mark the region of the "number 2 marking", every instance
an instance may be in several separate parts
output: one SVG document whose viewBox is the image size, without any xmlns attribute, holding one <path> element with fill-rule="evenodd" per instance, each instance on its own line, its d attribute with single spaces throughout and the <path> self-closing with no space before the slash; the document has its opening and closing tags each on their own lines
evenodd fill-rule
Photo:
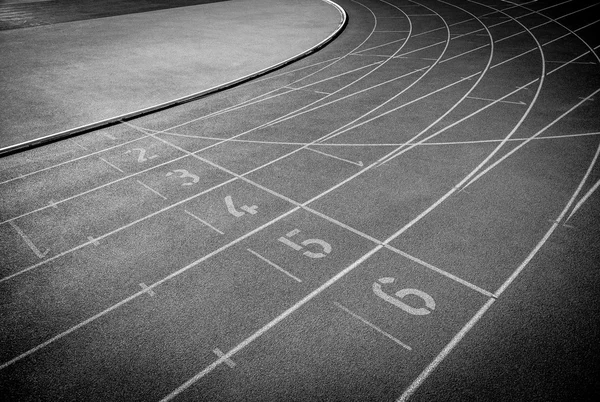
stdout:
<svg viewBox="0 0 600 402">
<path fill-rule="evenodd" d="M 129 150 L 124 153 L 129 154 L 135 151 L 139 152 L 138 159 L 137 158 L 138 163 L 142 163 L 147 161 L 148 160 L 158 157 L 158 155 L 154 155 L 147 157 L 146 156 L 147 151 L 143 148 L 134 148 L 130 150 Z"/>
</svg>

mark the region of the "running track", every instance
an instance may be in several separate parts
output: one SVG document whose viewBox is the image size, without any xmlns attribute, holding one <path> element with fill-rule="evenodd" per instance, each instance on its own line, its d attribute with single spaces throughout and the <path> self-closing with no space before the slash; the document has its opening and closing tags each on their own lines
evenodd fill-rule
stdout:
<svg viewBox="0 0 600 402">
<path fill-rule="evenodd" d="M 600 6 L 583 1 L 531 1 L 338 0 L 350 18 L 345 31 L 325 49 L 289 66 L 224 93 L 1 159 L 0 208 L 2 314 L 0 388 L 12 400 L 408 400 L 582 400 L 599 389 L 593 373 L 598 361 L 598 276 L 600 115 L 597 106 L 600 84 L 597 30 Z"/>
</svg>

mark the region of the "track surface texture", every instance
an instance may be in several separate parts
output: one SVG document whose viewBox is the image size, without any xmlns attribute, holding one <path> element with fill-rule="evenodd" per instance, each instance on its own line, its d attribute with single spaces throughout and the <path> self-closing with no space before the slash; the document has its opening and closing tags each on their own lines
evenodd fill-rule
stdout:
<svg viewBox="0 0 600 402">
<path fill-rule="evenodd" d="M 281 70 L 213 96 L 0 160 L 1 334 L 0 393 L 11 400 L 353 401 L 598 400 L 599 325 L 600 143 L 598 28 L 600 6 L 591 2 L 559 0 L 514 3 L 500 0 L 337 0 L 350 16 L 346 30 L 326 48 Z"/>
</svg>

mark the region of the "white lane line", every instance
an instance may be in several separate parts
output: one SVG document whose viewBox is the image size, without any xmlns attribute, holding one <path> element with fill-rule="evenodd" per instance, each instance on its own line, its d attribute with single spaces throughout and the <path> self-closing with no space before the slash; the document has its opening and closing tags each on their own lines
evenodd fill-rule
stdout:
<svg viewBox="0 0 600 402">
<path fill-rule="evenodd" d="M 363 167 L 364 166 L 362 161 L 355 162 L 350 160 L 346 159 L 317 150 L 307 147 L 306 149 L 313 152 L 321 154 L 325 156 L 333 158 L 342 161 L 361 167 Z"/>
<path fill-rule="evenodd" d="M 508 101 L 504 100 L 492 99 L 476 97 L 468 96 L 467 99 L 479 100 L 481 101 L 492 102 L 496 102 L 509 104 L 522 105 L 526 105 L 526 103 L 522 101 Z"/>
<path fill-rule="evenodd" d="M 331 93 L 327 92 L 302 88 L 293 88 L 289 86 L 284 86 L 283 89 L 287 89 L 293 91 L 300 91 L 304 92 L 322 94 L 327 95 L 331 95 Z"/>
<path fill-rule="evenodd" d="M 450 353 L 471 329 L 481 318 L 494 302 L 496 299 L 490 298 L 483 306 L 452 339 L 436 357 L 421 373 L 409 386 L 397 400 L 397 402 L 406 402 L 424 381 L 437 367 Z"/>
<path fill-rule="evenodd" d="M 223 232 L 204 220 L 200 218 L 191 212 L 187 211 L 189 210 L 184 210 L 185 212 L 186 213 L 195 219 L 213 230 L 222 235 L 225 233 Z"/>
<path fill-rule="evenodd" d="M 411 255 L 388 244 L 384 244 L 386 248 L 429 269 L 438 273 L 448 278 L 469 288 L 474 290 L 483 295 L 487 297 L 495 297 L 494 294 L 450 273 Z"/>
<path fill-rule="evenodd" d="M 10 225 L 20 236 L 29 247 L 36 255 L 38 258 L 42 259 L 48 254 L 49 250 L 49 249 L 42 253 L 35 245 L 27 235 L 12 221 L 9 222 Z"/>
<path fill-rule="evenodd" d="M 575 206 L 572 211 L 571 213 L 565 221 L 565 223 L 571 219 L 571 218 L 587 200 L 597 189 L 600 185 L 600 180 L 594 184 L 594 185 L 580 200 Z"/>
<path fill-rule="evenodd" d="M 594 65 L 598 63 L 594 62 L 581 62 L 563 61 L 555 61 L 547 60 L 547 63 L 567 64 L 573 64 L 590 65 Z"/>
<path fill-rule="evenodd" d="M 312 146 L 325 147 L 398 147 L 411 145 L 411 142 L 393 143 L 314 143 L 300 142 L 278 141 L 254 140 L 236 139 L 231 141 L 233 142 L 272 145 Z M 432 146 L 459 145 L 480 144 L 501 142 L 503 139 L 487 139 L 483 140 L 432 142 L 420 143 L 419 146 Z M 551 135 L 543 137 L 538 137 L 534 139 L 536 141 L 580 137 L 600 135 L 600 132 L 588 132 L 584 133 L 557 135 Z M 160 133 L 162 135 L 166 134 L 178 137 L 185 137 L 203 139 L 213 139 L 213 137 L 196 136 L 176 133 Z M 512 138 L 507 141 L 514 142 L 524 141 L 528 138 Z M 471 117 L 477 113 L 470 114 Z M 504 95 L 501 99 L 506 99 Z M 583 97 L 578 98 L 583 100 Z M 587 100 L 591 101 L 593 98 Z"/>
<path fill-rule="evenodd" d="M 339 56 L 341 57 L 336 57 L 319 62 L 314 63 L 306 66 L 295 69 L 290 70 L 277 74 L 270 75 L 251 81 L 255 83 L 287 75 L 317 66 L 323 64 L 337 61 L 344 56 Z"/>
<path fill-rule="evenodd" d="M 224 358 L 224 363 L 230 367 L 230 368 L 234 368 L 236 365 L 236 364 L 233 360 L 226 358 L 224 354 L 219 348 L 215 348 L 212 352 L 220 358 Z"/>
<path fill-rule="evenodd" d="M 140 180 L 136 180 L 136 181 L 147 189 L 154 193 L 155 194 L 159 196 L 165 200 L 167 200 L 167 197 L 163 195 L 154 189 L 147 185 L 141 181 Z"/>
<path fill-rule="evenodd" d="M 391 340 L 400 346 L 412 352 L 412 348 L 406 344 L 402 342 L 390 334 L 370 322 L 341 304 L 337 302 L 333 302 L 336 306 L 368 326 Z"/>
<path fill-rule="evenodd" d="M 247 248 L 247 250 L 258 258 L 275 268 L 289 277 L 300 283 L 303 281 L 287 271 L 278 265 L 269 260 L 253 250 L 249 248 Z"/>
<path fill-rule="evenodd" d="M 122 173 L 124 173 L 124 171 L 104 158 L 103 157 L 99 157 L 99 159 L 111 167 L 117 170 Z"/>
</svg>

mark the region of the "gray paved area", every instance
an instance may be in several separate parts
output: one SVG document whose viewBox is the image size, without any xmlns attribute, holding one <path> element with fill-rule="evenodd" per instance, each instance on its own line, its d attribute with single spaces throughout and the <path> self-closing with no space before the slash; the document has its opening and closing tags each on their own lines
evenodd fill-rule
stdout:
<svg viewBox="0 0 600 402">
<path fill-rule="evenodd" d="M 347 28 L 325 48 L 282 69 L 209 97 L 0 159 L 0 251 L 3 261 L 0 277 L 0 393 L 12 400 L 364 401 L 550 401 L 598 399 L 599 323 L 600 149 L 598 5 L 576 0 L 541 2 L 401 0 L 337 0 L 350 15 Z"/>
<path fill-rule="evenodd" d="M 304 54 L 336 31 L 341 20 L 340 11 L 320 0 L 301 1 L 283 0 L 230 0 L 184 7 L 180 7 L 26 28 L 0 31 L 0 109 L 0 150 L 48 137 L 71 132 L 157 107 L 181 98 L 203 93 L 220 86 L 252 75 Z"/>
</svg>

